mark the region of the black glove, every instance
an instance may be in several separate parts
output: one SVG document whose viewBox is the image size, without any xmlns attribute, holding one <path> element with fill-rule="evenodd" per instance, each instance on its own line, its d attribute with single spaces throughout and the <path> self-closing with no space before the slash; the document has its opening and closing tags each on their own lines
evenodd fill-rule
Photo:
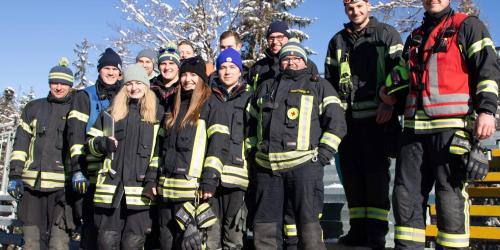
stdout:
<svg viewBox="0 0 500 250">
<path fill-rule="evenodd" d="M 328 157 L 326 155 L 324 151 L 327 151 L 323 148 L 319 148 L 317 158 L 321 165 L 324 166 L 330 165 L 330 160 L 332 160 Z"/>
<path fill-rule="evenodd" d="M 155 194 L 153 192 L 153 188 L 156 188 L 156 184 L 153 182 L 147 182 L 144 187 L 142 193 L 142 195 L 146 197 L 151 200 L 154 200 L 155 196 Z"/>
<path fill-rule="evenodd" d="M 201 250 L 202 246 L 202 233 L 197 227 L 197 226 L 192 223 L 190 223 L 187 227 L 184 233 L 181 245 L 181 249 L 184 250 Z"/>
<path fill-rule="evenodd" d="M 481 180 L 485 178 L 488 173 L 488 168 L 489 168 L 487 155 L 481 147 L 477 143 L 472 146 L 471 151 L 467 154 L 465 154 L 463 158 L 468 181 Z"/>
<path fill-rule="evenodd" d="M 115 143 L 111 138 L 102 136 L 99 136 L 94 139 L 94 145 L 97 150 L 102 153 L 105 154 L 109 155 L 117 150 L 117 147 Z"/>
</svg>

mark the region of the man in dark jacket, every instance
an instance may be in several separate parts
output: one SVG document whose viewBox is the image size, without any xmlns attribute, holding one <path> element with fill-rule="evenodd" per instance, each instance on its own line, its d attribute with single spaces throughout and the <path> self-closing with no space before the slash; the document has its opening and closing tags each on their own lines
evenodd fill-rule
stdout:
<svg viewBox="0 0 500 250">
<path fill-rule="evenodd" d="M 75 94 L 71 89 L 74 77 L 72 71 L 67 67 L 70 63 L 64 57 L 58 66 L 53 67 L 50 71 L 49 76 L 50 93 L 48 97 L 35 100 L 27 104 L 22 113 L 21 121 L 16 133 L 16 137 L 11 158 L 8 191 L 14 198 L 19 199 L 18 212 L 19 219 L 23 222 L 24 244 L 24 249 L 69 249 L 69 231 L 74 228 L 73 218 L 65 215 L 71 215 L 71 211 L 66 200 L 65 187 L 70 184 L 65 182 L 68 178 L 66 169 L 70 167 L 67 163 L 69 158 L 69 148 L 64 138 L 67 132 L 66 118 Z"/>
<path fill-rule="evenodd" d="M 86 249 L 96 249 L 97 236 L 93 221 L 93 196 L 95 189 L 96 176 L 100 160 L 92 156 L 84 151 L 84 145 L 88 139 L 87 133 L 90 132 L 100 112 L 107 108 L 110 104 L 112 100 L 121 88 L 121 83 L 120 78 L 122 66 L 122 62 L 120 56 L 110 48 L 107 48 L 100 58 L 97 67 L 99 74 L 96 84 L 88 87 L 81 91 L 77 92 L 68 117 L 68 137 L 70 148 L 72 179 L 73 188 L 78 192 L 84 195 L 83 200 L 83 208 L 77 207 L 83 219 L 82 237 L 81 244 Z"/>
<path fill-rule="evenodd" d="M 339 148 L 340 166 L 343 184 L 349 208 L 350 229 L 348 234 L 339 239 L 339 243 L 348 245 L 365 246 L 377 249 L 383 249 L 385 245 L 385 236 L 388 231 L 388 215 L 390 210 L 389 191 L 390 177 L 389 173 L 391 148 L 386 145 L 396 145 L 396 136 L 401 130 L 396 114 L 393 114 L 393 107 L 380 101 L 378 97 L 378 90 L 384 84 L 387 73 L 385 69 L 392 69 L 399 61 L 403 46 L 398 32 L 392 27 L 369 16 L 370 3 L 368 0 L 344 0 L 345 12 L 350 22 L 330 40 L 325 65 L 325 76 L 339 93 L 343 102 L 346 106 L 346 118 L 348 131 Z"/>
<path fill-rule="evenodd" d="M 160 55 L 158 58 L 158 65 L 160 74 L 151 80 L 151 85 L 150 87 L 154 92 L 158 98 L 160 103 L 164 107 L 164 111 L 168 109 L 170 97 L 176 92 L 176 88 L 179 82 L 179 76 L 180 58 L 176 48 L 174 44 L 168 44 L 167 47 L 160 50 Z"/>
</svg>

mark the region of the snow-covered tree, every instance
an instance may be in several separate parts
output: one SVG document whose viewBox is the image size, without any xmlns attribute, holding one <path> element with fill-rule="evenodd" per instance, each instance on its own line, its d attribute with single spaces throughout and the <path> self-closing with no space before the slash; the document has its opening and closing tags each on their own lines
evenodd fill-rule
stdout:
<svg viewBox="0 0 500 250">
<path fill-rule="evenodd" d="M 459 4 L 459 11 L 466 13 L 470 15 L 479 16 L 480 12 L 479 8 L 477 6 L 474 2 L 473 0 L 461 0 Z"/>
<path fill-rule="evenodd" d="M 174 5 L 170 5 L 164 0 L 120 0 L 119 9 L 125 14 L 125 18 L 132 23 L 126 27 L 115 27 L 120 37 L 112 41 L 119 42 L 126 48 L 135 45 L 151 48 L 158 48 L 167 43 L 182 40 L 189 40 L 195 45 L 199 54 L 209 61 L 213 61 L 217 53 L 219 35 L 223 32 L 230 29 L 235 30 L 241 35 L 245 44 L 244 57 L 248 59 L 256 59 L 263 51 L 267 26 L 274 20 L 284 20 L 293 26 L 301 28 L 311 23 L 313 19 L 300 17 L 289 13 L 290 10 L 299 6 L 304 0 L 230 0 L 226 1 L 212 0 L 180 0 Z M 308 35 L 298 30 L 291 30 L 295 35 L 302 39 L 306 39 Z"/>
<path fill-rule="evenodd" d="M 34 90 L 31 86 L 28 92 L 24 92 L 22 96 L 21 96 L 17 99 L 17 103 L 19 112 L 23 111 L 22 110 L 26 105 L 28 103 L 36 98 L 36 95 Z"/>
<path fill-rule="evenodd" d="M 20 115 L 20 113 L 17 107 L 15 97 L 15 92 L 14 88 L 10 87 L 8 87 L 4 89 L 3 94 L 0 100 L 0 125 L 12 122 L 15 122 L 16 120 Z"/>
<path fill-rule="evenodd" d="M 75 45 L 75 47 L 73 50 L 76 56 L 76 60 L 72 63 L 76 70 L 75 75 L 75 89 L 82 89 L 87 86 L 92 84 L 92 82 L 88 80 L 86 76 L 88 67 L 94 67 L 88 60 L 89 50 L 95 46 L 91 45 L 86 38 L 80 43 Z"/>
</svg>

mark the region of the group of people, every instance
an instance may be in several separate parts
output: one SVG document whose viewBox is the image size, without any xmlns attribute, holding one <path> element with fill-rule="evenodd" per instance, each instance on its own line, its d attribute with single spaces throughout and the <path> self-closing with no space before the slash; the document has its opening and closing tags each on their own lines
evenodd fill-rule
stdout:
<svg viewBox="0 0 500 250">
<path fill-rule="evenodd" d="M 398 31 L 370 16 L 370 0 L 342 0 L 349 21 L 329 42 L 323 79 L 299 41 L 293 38 L 285 21 L 272 22 L 266 32 L 267 47 L 264 57 L 248 69 L 242 62 L 240 36 L 232 30 L 220 35 L 220 52 L 215 62 L 215 70 L 198 55 L 189 40 L 169 45 L 157 51 L 146 49 L 139 53 L 134 64 L 123 67 L 120 57 L 110 47 L 100 56 L 97 67 L 99 76 L 95 84 L 79 91 L 71 89 L 74 79 L 66 59 L 49 71 L 49 96 L 31 102 L 24 108 L 11 156 L 8 192 L 18 200 L 18 216 L 21 221 L 26 249 L 67 249 L 71 232 L 81 226 L 81 249 L 242 249 L 247 247 L 246 231 L 252 229 L 254 249 L 326 249 L 319 221 L 323 213 L 324 169 L 336 154 L 349 209 L 350 231 L 339 239 L 339 244 L 384 249 L 388 231 L 390 158 L 397 158 L 392 203 L 395 220 L 395 249 L 423 249 L 425 242 L 425 210 L 430 190 L 435 186 L 438 221 L 437 247 L 441 249 L 455 248 L 466 249 L 469 243 L 467 181 L 484 178 L 488 168 L 486 155 L 478 142 L 494 133 L 500 72 L 493 43 L 485 26 L 478 18 L 454 11 L 449 0 L 422 0 L 425 11 L 422 25 L 411 33 L 404 46 Z"/>
</svg>

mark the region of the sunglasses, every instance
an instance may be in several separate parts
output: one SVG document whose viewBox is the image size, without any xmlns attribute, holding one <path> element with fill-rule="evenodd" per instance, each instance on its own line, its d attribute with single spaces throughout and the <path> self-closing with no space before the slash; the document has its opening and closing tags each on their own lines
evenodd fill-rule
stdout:
<svg viewBox="0 0 500 250">
<path fill-rule="evenodd" d="M 173 53 L 177 53 L 177 50 L 174 48 L 168 47 L 170 48 L 160 48 L 159 51 L 160 55 L 166 52 Z"/>
</svg>

